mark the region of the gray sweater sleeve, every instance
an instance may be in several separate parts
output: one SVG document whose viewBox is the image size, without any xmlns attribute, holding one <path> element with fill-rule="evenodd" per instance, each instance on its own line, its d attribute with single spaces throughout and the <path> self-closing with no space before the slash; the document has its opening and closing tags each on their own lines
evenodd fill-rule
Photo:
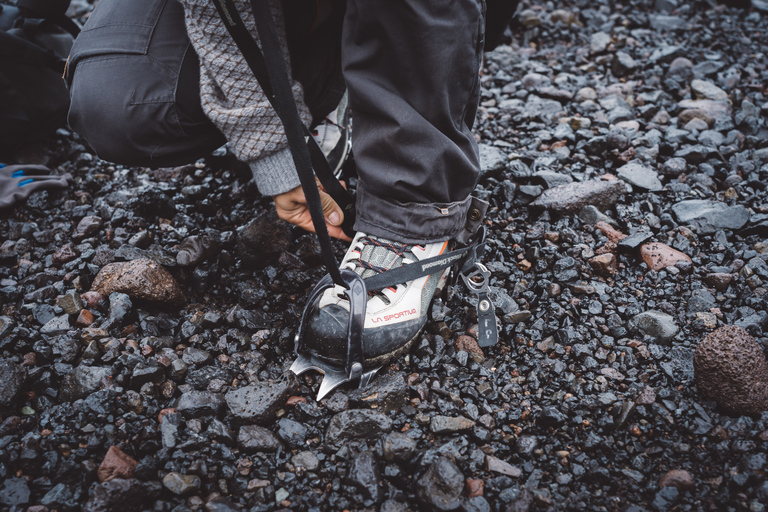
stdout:
<svg viewBox="0 0 768 512">
<path fill-rule="evenodd" d="M 179 0 L 184 7 L 187 32 L 200 60 L 200 90 L 202 105 L 206 114 L 226 137 L 232 150 L 239 159 L 249 164 L 260 192 L 265 195 L 274 195 L 289 191 L 300 184 L 288 147 L 282 123 L 270 104 L 235 43 L 227 31 L 214 5 L 209 0 Z M 270 6 L 289 75 L 291 70 L 280 1 L 270 0 Z M 254 19 L 248 0 L 233 0 L 245 25 L 259 43 Z M 292 90 L 302 121 L 308 125 L 311 120 L 311 115 L 303 100 L 303 92 L 300 84 L 292 79 Z"/>
</svg>

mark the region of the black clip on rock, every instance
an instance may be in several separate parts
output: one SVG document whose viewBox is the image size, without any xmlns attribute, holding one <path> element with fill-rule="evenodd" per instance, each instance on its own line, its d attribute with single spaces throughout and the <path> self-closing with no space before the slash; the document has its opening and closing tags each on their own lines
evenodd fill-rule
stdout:
<svg viewBox="0 0 768 512">
<path fill-rule="evenodd" d="M 347 332 L 347 355 L 344 369 L 337 369 L 310 353 L 306 348 L 303 336 L 306 331 L 309 315 L 313 311 L 324 292 L 335 285 L 331 276 L 327 275 L 322 278 L 316 286 L 309 297 L 302 315 L 300 326 L 295 338 L 295 349 L 298 357 L 291 366 L 291 371 L 298 375 L 310 370 L 316 370 L 324 375 L 317 397 L 318 401 L 339 385 L 360 378 L 360 387 L 366 386 L 375 374 L 378 368 L 368 372 L 364 372 L 363 332 L 367 300 L 367 293 L 365 283 L 359 275 L 348 269 L 342 269 L 340 273 L 347 287 L 346 294 L 349 300 L 350 310 Z"/>
<path fill-rule="evenodd" d="M 478 322 L 478 345 L 481 347 L 488 347 L 496 344 L 498 340 L 498 334 L 494 306 L 489 296 L 489 281 L 491 273 L 482 263 L 475 262 L 475 272 L 461 274 L 462 279 L 469 290 L 477 296 L 478 300 L 477 310 Z"/>
</svg>

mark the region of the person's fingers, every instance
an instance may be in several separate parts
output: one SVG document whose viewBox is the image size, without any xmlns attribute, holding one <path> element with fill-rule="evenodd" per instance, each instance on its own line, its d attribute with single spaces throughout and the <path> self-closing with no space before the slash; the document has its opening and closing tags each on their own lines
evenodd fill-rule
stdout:
<svg viewBox="0 0 768 512">
<path fill-rule="evenodd" d="M 320 195 L 321 202 L 324 215 L 328 224 L 332 226 L 339 226 L 342 224 L 344 217 L 341 209 L 329 194 L 321 190 Z"/>
</svg>

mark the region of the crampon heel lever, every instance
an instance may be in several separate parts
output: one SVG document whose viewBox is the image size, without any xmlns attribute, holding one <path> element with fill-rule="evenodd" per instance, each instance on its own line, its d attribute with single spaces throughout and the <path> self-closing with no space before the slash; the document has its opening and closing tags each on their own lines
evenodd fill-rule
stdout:
<svg viewBox="0 0 768 512">
<path fill-rule="evenodd" d="M 310 312 L 314 309 L 324 292 L 335 285 L 331 276 L 327 275 L 320 280 L 308 299 L 295 340 L 295 349 L 298 356 L 290 368 L 296 375 L 300 375 L 310 370 L 315 370 L 325 375 L 319 389 L 317 399 L 319 401 L 338 386 L 356 379 L 360 379 L 360 388 L 368 385 L 380 367 L 365 372 L 362 335 L 364 326 L 367 298 L 366 286 L 361 277 L 353 271 L 343 268 L 340 273 L 347 286 L 345 293 L 349 299 L 350 309 L 347 331 L 347 346 L 346 363 L 344 368 L 336 367 L 314 355 L 307 349 L 304 337 Z"/>
<path fill-rule="evenodd" d="M 494 310 L 494 306 L 489 296 L 489 281 L 491 273 L 482 263 L 475 262 L 474 271 L 460 274 L 465 284 L 470 291 L 477 296 L 478 300 L 477 310 L 478 322 L 478 345 L 481 347 L 488 347 L 496 344 L 498 340 L 498 333 L 496 319 Z"/>
</svg>

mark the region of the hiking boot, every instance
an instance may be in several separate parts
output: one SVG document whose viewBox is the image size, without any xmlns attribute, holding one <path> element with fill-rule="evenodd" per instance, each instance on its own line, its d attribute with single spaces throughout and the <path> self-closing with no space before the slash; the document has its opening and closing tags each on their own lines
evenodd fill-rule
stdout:
<svg viewBox="0 0 768 512">
<path fill-rule="evenodd" d="M 425 325 L 429 306 L 437 290 L 441 289 L 450 270 L 446 269 L 408 282 L 368 293 L 363 334 L 363 352 L 366 368 L 379 367 L 406 353 Z M 449 241 L 420 245 L 403 244 L 358 232 L 343 259 L 340 268 L 352 270 L 365 279 L 376 274 L 442 254 L 449 250 Z M 349 314 L 349 302 L 341 286 L 334 286 L 324 292 L 308 324 L 306 339 L 307 347 L 314 356 L 332 365 L 343 368 L 346 361 Z"/>
<path fill-rule="evenodd" d="M 350 112 L 348 101 L 348 93 L 345 92 L 337 108 L 332 112 L 321 122 L 312 129 L 312 135 L 325 156 L 334 175 L 339 178 L 342 166 L 351 150 L 351 135 Z"/>
</svg>

